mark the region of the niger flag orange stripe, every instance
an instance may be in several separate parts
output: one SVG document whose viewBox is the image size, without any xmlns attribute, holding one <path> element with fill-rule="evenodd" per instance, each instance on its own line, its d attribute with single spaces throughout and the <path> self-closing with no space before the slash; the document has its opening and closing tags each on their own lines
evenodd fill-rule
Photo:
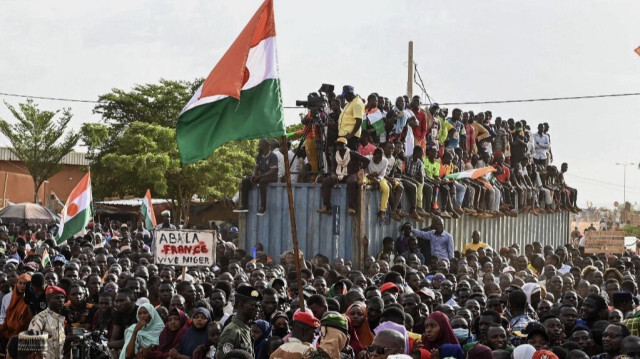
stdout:
<svg viewBox="0 0 640 359">
<path fill-rule="evenodd" d="M 234 98 L 239 99 L 241 90 L 248 77 L 246 65 L 249 49 L 259 44 L 262 40 L 276 35 L 272 0 L 266 0 L 257 11 L 241 33 L 210 73 L 204 83 L 202 89 L 201 98 L 216 95 L 227 95 Z M 242 73 L 242 77 L 237 75 Z"/>
</svg>

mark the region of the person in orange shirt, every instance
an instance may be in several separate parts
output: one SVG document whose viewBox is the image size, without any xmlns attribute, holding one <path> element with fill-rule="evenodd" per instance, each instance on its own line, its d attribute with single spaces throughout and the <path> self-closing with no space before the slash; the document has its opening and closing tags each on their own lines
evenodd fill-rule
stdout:
<svg viewBox="0 0 640 359">
<path fill-rule="evenodd" d="M 446 179 L 440 187 L 441 195 L 443 199 L 443 207 L 444 211 L 449 212 L 453 218 L 459 218 L 463 211 L 461 207 L 466 191 L 466 187 L 464 185 L 453 179 Z M 453 173 L 454 166 L 452 162 L 453 158 L 453 154 L 449 151 L 445 151 L 444 154 L 440 160 L 440 178 L 444 179 L 446 175 Z"/>
</svg>

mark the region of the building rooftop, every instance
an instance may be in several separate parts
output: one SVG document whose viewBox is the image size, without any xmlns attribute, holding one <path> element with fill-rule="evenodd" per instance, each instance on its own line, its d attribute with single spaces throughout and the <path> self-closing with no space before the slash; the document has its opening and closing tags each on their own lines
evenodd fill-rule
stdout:
<svg viewBox="0 0 640 359">
<path fill-rule="evenodd" d="M 68 154 L 63 157 L 60 164 L 75 165 L 82 166 L 86 166 L 90 165 L 90 161 L 86 157 L 86 153 L 72 151 Z M 11 152 L 9 147 L 0 147 L 0 161 L 14 161 L 19 162 L 20 160 Z"/>
<path fill-rule="evenodd" d="M 96 203 L 101 204 L 108 205 L 131 206 L 141 206 L 143 198 L 134 198 L 130 199 L 111 200 L 101 201 L 96 201 Z M 169 200 L 165 199 L 160 199 L 152 198 L 152 204 L 160 204 L 169 203 Z"/>
</svg>

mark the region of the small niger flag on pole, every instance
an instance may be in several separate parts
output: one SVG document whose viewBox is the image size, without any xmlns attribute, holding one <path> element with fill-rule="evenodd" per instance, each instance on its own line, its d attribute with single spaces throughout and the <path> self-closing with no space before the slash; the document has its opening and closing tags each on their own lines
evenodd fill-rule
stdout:
<svg viewBox="0 0 640 359">
<path fill-rule="evenodd" d="M 61 218 L 56 239 L 58 245 L 83 230 L 93 216 L 91 181 L 90 180 L 90 171 L 86 174 L 71 192 L 63 209 L 61 214 Z"/>
<path fill-rule="evenodd" d="M 634 50 L 639 56 L 640 54 L 640 46 Z"/>
<path fill-rule="evenodd" d="M 144 217 L 144 225 L 147 230 L 151 230 L 155 228 L 157 224 L 151 198 L 150 190 L 148 188 L 142 202 L 141 208 L 141 212 Z"/>
<path fill-rule="evenodd" d="M 227 142 L 235 140 L 276 137 L 285 135 L 284 119 L 276 52 L 274 12 L 272 0 L 266 0 L 260 7 L 243 30 L 181 112 L 177 123 L 176 132 L 178 147 L 181 159 L 184 164 L 192 163 L 208 157 L 218 147 Z"/>
</svg>

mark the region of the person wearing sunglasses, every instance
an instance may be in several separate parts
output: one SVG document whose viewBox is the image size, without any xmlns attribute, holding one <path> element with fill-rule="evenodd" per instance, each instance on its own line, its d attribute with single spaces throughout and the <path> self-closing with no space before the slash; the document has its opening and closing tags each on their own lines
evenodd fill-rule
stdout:
<svg viewBox="0 0 640 359">
<path fill-rule="evenodd" d="M 605 352 L 595 356 L 591 358 L 598 359 L 612 359 L 617 356 L 620 355 L 621 351 L 622 342 L 624 338 L 629 336 L 630 332 L 626 326 L 612 324 L 607 326 L 605 330 L 602 335 L 602 347 Z"/>
<path fill-rule="evenodd" d="M 405 339 L 400 332 L 390 329 L 386 329 L 377 333 L 371 345 L 366 348 L 367 358 L 372 359 L 387 359 L 390 355 L 404 354 Z"/>
</svg>

